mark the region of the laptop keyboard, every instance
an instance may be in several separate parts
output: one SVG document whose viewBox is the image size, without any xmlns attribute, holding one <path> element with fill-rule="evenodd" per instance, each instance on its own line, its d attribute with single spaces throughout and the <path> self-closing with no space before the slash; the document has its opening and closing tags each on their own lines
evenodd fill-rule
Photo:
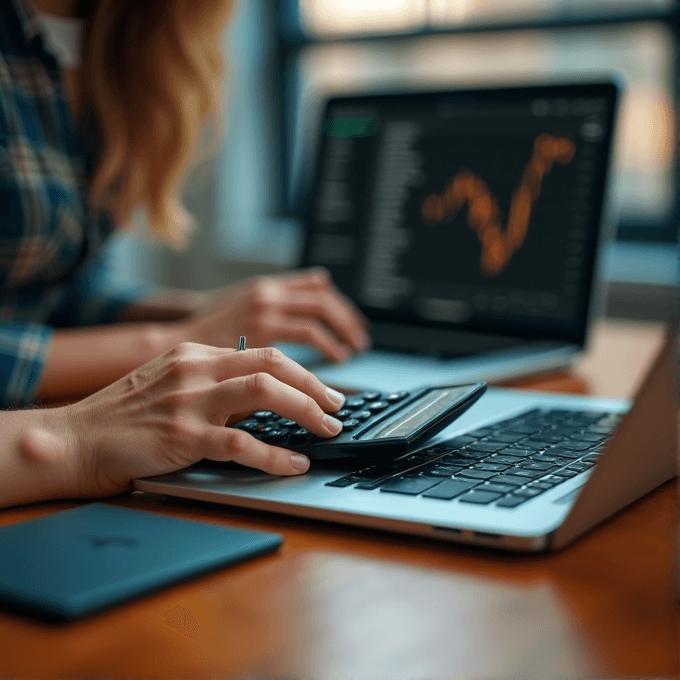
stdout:
<svg viewBox="0 0 680 680">
<path fill-rule="evenodd" d="M 536 409 L 390 461 L 369 465 L 329 482 L 326 486 L 395 493 L 444 500 L 456 499 L 461 502 L 508 508 L 516 507 L 591 468 L 596 462 L 609 437 L 623 416 L 604 412 Z"/>
</svg>

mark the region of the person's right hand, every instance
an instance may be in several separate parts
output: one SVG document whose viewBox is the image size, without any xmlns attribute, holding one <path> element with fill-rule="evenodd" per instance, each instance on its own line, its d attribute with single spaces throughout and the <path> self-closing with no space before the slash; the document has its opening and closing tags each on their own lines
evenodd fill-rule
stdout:
<svg viewBox="0 0 680 680">
<path fill-rule="evenodd" d="M 295 421 L 319 437 L 330 437 L 341 431 L 342 423 L 328 414 L 340 410 L 345 396 L 325 386 L 311 373 L 273 348 L 237 351 L 184 342 L 163 355 L 146 364 L 104 389 L 75 404 L 65 407 L 70 425 L 70 445 L 77 454 L 76 466 L 80 495 L 86 497 L 110 495 L 129 490 L 133 479 L 176 471 L 204 458 L 220 461 L 233 461 L 277 475 L 303 474 L 310 466 L 306 456 L 264 443 L 242 430 L 228 427 L 255 410 L 270 410 Z"/>
</svg>

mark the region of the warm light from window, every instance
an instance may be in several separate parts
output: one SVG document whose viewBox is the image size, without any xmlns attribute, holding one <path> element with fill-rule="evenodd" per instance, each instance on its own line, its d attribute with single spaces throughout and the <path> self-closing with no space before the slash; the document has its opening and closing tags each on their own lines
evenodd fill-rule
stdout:
<svg viewBox="0 0 680 680">
<path fill-rule="evenodd" d="M 672 8 L 674 0 L 299 0 L 302 28 L 310 35 L 318 37 L 332 37 L 368 34 L 402 33 L 429 27 L 436 28 L 524 21 L 538 21 L 542 19 L 558 19 L 562 17 L 614 16 L 640 12 L 666 12 Z"/>
<path fill-rule="evenodd" d="M 534 21 L 551 18 L 582 16 L 585 17 L 597 15 L 612 16 L 635 12 L 663 12 L 672 8 L 673 0 L 487 0 L 429 0 L 429 18 L 433 28 L 469 24 L 500 23 L 518 21 Z"/>
<path fill-rule="evenodd" d="M 424 26 L 427 21 L 427 0 L 300 0 L 300 12 L 303 27 L 308 34 L 321 36 L 361 34 L 396 33 L 414 30 Z"/>
<path fill-rule="evenodd" d="M 326 96 L 333 94 L 490 86 L 543 82 L 548 83 L 608 79 L 615 75 L 624 86 L 620 103 L 614 158 L 614 206 L 627 219 L 662 219 L 672 205 L 674 188 L 673 168 L 675 141 L 673 102 L 673 71 L 674 35 L 664 24 L 633 23 L 619 26 L 572 29 L 563 32 L 527 30 L 485 34 L 419 36 L 406 41 L 315 44 L 303 51 L 299 64 L 300 85 L 295 167 L 300 169 L 306 148 L 303 141 L 318 128 L 319 107 Z"/>
</svg>

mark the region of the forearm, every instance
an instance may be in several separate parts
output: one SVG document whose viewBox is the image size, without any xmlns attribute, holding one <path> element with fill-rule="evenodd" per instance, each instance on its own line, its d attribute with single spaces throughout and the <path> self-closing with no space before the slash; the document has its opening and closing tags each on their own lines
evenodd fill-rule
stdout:
<svg viewBox="0 0 680 680">
<path fill-rule="evenodd" d="M 75 448 L 67 410 L 62 408 L 0 412 L 0 425 L 3 435 L 0 441 L 0 507 L 5 507 L 57 498 L 75 498 L 81 495 Z"/>
<path fill-rule="evenodd" d="M 116 324 L 105 326 L 55 330 L 37 392 L 38 399 L 57 399 L 90 394 L 117 380 L 142 364 L 165 352 L 180 341 L 180 330 L 177 324 L 149 324 Z"/>
<path fill-rule="evenodd" d="M 124 322 L 150 322 L 173 321 L 185 319 L 198 313 L 203 309 L 206 300 L 211 296 L 209 292 L 183 290 L 161 290 L 148 297 L 135 302 L 124 309 L 120 320 Z"/>
</svg>

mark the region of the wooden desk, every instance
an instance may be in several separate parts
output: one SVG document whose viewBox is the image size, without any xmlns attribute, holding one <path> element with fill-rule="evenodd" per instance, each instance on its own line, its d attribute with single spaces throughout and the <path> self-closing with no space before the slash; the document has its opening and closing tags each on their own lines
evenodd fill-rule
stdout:
<svg viewBox="0 0 680 680">
<path fill-rule="evenodd" d="M 116 504 L 229 525 L 280 531 L 286 542 L 278 553 L 180 585 L 75 624 L 59 625 L 31 620 L 0 610 L 0 677 L 110 677 L 143 678 L 288 677 L 311 678 L 594 677 L 651 676 L 668 678 L 680 676 L 678 605 L 676 595 L 676 486 L 670 481 L 560 553 L 532 556 L 507 554 L 372 531 L 138 493 L 112 501 Z M 0 511 L 0 525 L 75 506 L 69 502 L 55 502 Z M 641 366 L 647 357 L 634 356 Z"/>
</svg>

